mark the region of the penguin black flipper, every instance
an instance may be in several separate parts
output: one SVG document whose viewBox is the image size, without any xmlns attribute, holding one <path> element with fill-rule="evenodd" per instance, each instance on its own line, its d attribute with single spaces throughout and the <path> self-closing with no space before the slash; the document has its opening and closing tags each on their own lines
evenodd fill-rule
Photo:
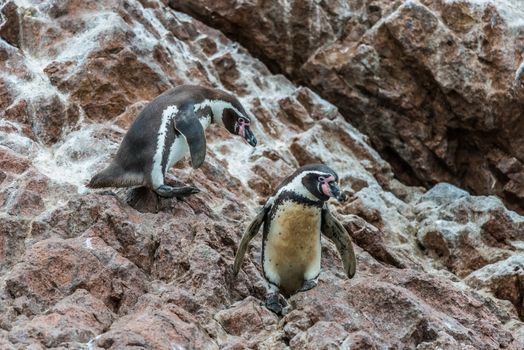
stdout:
<svg viewBox="0 0 524 350">
<path fill-rule="evenodd" d="M 331 214 L 326 204 L 322 210 L 322 216 L 321 229 L 322 233 L 335 243 L 341 257 L 345 271 L 348 277 L 351 278 L 355 275 L 356 269 L 356 258 L 350 237 L 348 233 L 341 223 Z"/>
<path fill-rule="evenodd" d="M 233 269 L 235 277 L 240 270 L 244 257 L 246 251 L 249 243 L 251 239 L 255 237 L 259 231 L 262 224 L 265 220 L 272 206 L 271 204 L 267 203 L 257 215 L 246 230 L 242 238 L 237 251 Z"/>
<path fill-rule="evenodd" d="M 175 123 L 175 129 L 179 132 L 184 135 L 188 144 L 191 156 L 191 161 L 193 169 L 199 168 L 204 162 L 206 154 L 206 139 L 204 129 L 197 116 L 194 111 L 193 105 L 187 105 L 177 116 Z"/>
</svg>

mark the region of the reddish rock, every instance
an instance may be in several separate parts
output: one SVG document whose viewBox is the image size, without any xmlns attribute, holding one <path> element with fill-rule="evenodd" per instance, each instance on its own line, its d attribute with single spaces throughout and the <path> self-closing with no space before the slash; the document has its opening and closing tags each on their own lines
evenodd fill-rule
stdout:
<svg viewBox="0 0 524 350">
<path fill-rule="evenodd" d="M 38 109 L 33 112 L 33 133 L 43 142 L 47 144 L 56 143 L 60 137 L 63 131 L 69 129 L 77 123 L 79 118 L 79 111 L 77 105 L 66 105 L 61 101 L 59 97 L 55 95 L 52 97 L 37 101 L 38 105 Z"/>
<path fill-rule="evenodd" d="M 236 93 L 237 95 L 242 96 L 247 93 L 245 83 L 241 83 L 237 82 L 241 75 L 236 66 L 236 63 L 230 53 L 224 55 L 213 59 L 213 63 L 216 69 L 220 79 L 222 83 L 227 89 L 232 91 Z"/>
<path fill-rule="evenodd" d="M 307 349 L 334 349 L 339 348 L 344 340 L 349 335 L 342 326 L 334 322 L 320 321 L 316 323 L 305 332 L 303 332 L 294 337 L 290 342 L 290 346 L 294 348 Z"/>
<path fill-rule="evenodd" d="M 285 114 L 284 120 L 288 119 L 291 125 L 296 125 L 301 130 L 307 129 L 312 126 L 314 120 L 310 117 L 308 112 L 303 105 L 293 98 L 288 97 L 283 99 L 279 100 L 279 104 Z"/>
<path fill-rule="evenodd" d="M 115 312 L 129 304 L 133 304 L 146 287 L 143 273 L 123 257 L 111 258 L 115 251 L 107 246 L 100 240 L 88 239 L 70 240 L 50 239 L 34 244 L 25 255 L 25 261 L 17 264 L 10 273 L 6 281 L 6 289 L 14 299 L 27 296 L 43 309 L 55 303 L 79 288 L 85 289 Z M 126 265 L 130 267 L 123 273 L 118 271 Z"/>
<path fill-rule="evenodd" d="M 19 322 L 15 322 L 10 332 L 9 338 L 15 343 L 29 345 L 39 341 L 47 347 L 55 347 L 68 345 L 73 347 L 89 341 L 110 326 L 114 318 L 112 313 L 100 300 L 95 298 L 85 290 L 81 289 L 77 289 L 74 293 L 66 297 L 50 309 L 43 315 L 36 316 L 29 322 L 22 320 Z"/>
<path fill-rule="evenodd" d="M 124 112 L 128 105 L 141 100 L 151 100 L 169 87 L 157 73 L 144 63 L 140 61 L 136 53 L 126 48 L 115 49 L 109 46 L 91 54 L 84 69 L 78 72 L 71 72 L 65 67 L 53 66 L 53 69 L 46 69 L 51 81 L 61 90 L 71 92 L 73 99 L 77 100 L 89 118 L 100 121 L 111 119 Z M 133 91 L 133 95 L 129 96 L 126 91 Z"/>
<path fill-rule="evenodd" d="M 312 53 L 322 44 L 335 38 L 335 30 L 329 20 L 341 20 L 335 14 L 343 5 L 334 9 L 335 13 L 330 13 L 329 9 L 325 9 L 312 1 L 276 3 L 247 2 L 233 6 L 232 1 L 218 1 L 208 5 L 205 1 L 168 1 L 169 5 L 175 9 L 192 15 L 213 27 L 217 27 L 233 39 L 242 43 L 252 52 L 263 60 L 270 68 L 290 73 L 297 67 L 301 66 Z M 348 16 L 344 13 L 341 17 Z"/>
<path fill-rule="evenodd" d="M 30 165 L 30 161 L 25 157 L 12 151 L 11 149 L 4 147 L 0 147 L 0 166 L 2 170 L 6 172 L 18 174 L 22 173 L 27 170 Z"/>
<path fill-rule="evenodd" d="M 45 207 L 42 197 L 38 193 L 31 191 L 20 191 L 15 197 L 11 199 L 8 212 L 10 215 L 26 217 L 30 217 L 38 213 L 44 211 Z"/>
<path fill-rule="evenodd" d="M 218 349 L 218 347 L 202 328 L 196 325 L 197 321 L 193 316 L 174 304 L 166 305 L 160 303 L 153 298 L 152 300 L 141 300 L 140 305 L 135 311 L 132 316 L 126 316 L 113 323 L 110 329 L 101 336 L 99 336 L 92 340 L 92 345 L 106 349 L 117 349 L 123 347 L 139 346 L 160 349 L 185 348 L 190 349 Z"/>
<path fill-rule="evenodd" d="M 14 263 L 18 261 L 25 251 L 25 246 L 24 241 L 30 226 L 30 222 L 22 219 L 10 216 L 3 216 L 1 219 L 2 224 L 0 227 L 0 267 L 9 267 Z"/>
<path fill-rule="evenodd" d="M 20 33 L 19 22 L 20 20 L 18 12 L 18 7 L 14 1 L 6 1 L 3 5 L 0 11 L 4 19 L 3 23 L 0 26 L 0 37 L 12 45 L 19 48 L 20 46 Z"/>
<path fill-rule="evenodd" d="M 515 208 L 522 207 L 519 191 L 510 190 L 519 200 L 505 194 L 503 189 L 508 180 L 493 170 L 497 164 L 489 161 L 489 155 L 501 152 L 508 157 L 519 157 L 521 146 L 520 127 L 515 118 L 519 103 L 516 93 L 510 93 L 514 74 L 519 64 L 514 58 L 519 52 L 519 46 L 506 29 L 508 25 L 495 7 L 486 7 L 484 11 L 462 2 L 424 1 L 428 8 L 415 1 L 402 5 L 381 24 L 365 33 L 358 44 L 341 40 L 319 51 L 311 57 L 300 75 L 309 78 L 313 86 L 332 102 L 336 104 L 348 118 L 369 135 L 373 143 L 393 166 L 400 178 L 413 184 L 431 185 L 436 182 L 447 181 L 469 188 L 477 194 L 498 194 Z M 476 51 L 478 47 L 473 41 L 490 43 L 489 68 L 485 67 L 486 53 Z M 484 83 L 491 79 L 501 82 L 492 86 Z M 444 17 L 444 24 L 436 19 Z M 493 28 L 489 23 L 496 23 Z"/>
<path fill-rule="evenodd" d="M 496 7 L 471 7 L 465 2 L 422 1 L 305 2 L 204 3 L 217 28 L 229 24 L 228 37 L 184 13 L 172 11 L 165 1 L 128 1 L 120 3 L 71 0 L 51 3 L 18 3 L 16 29 L 12 13 L 2 21 L 2 35 L 19 32 L 18 48 L 0 39 L 0 249 L 0 348 L 120 348 L 124 347 L 222 349 L 337 348 L 522 348 L 524 337 L 519 272 L 514 270 L 523 251 L 523 219 L 493 197 L 476 197 L 444 183 L 429 191 L 404 185 L 395 177 L 389 164 L 370 146 L 371 141 L 398 168 L 397 177 L 432 184 L 469 168 L 467 188 L 477 191 L 476 183 L 518 201 L 520 168 L 518 137 L 510 146 L 500 135 L 517 130 L 519 111 L 512 96 L 524 97 L 512 66 L 518 37 L 513 42 Z M 195 83 L 229 90 L 241 96 L 243 106 L 253 114 L 253 129 L 260 144 L 254 149 L 216 124 L 206 129 L 207 155 L 203 167 L 193 170 L 187 158 L 167 173 L 168 182 L 196 185 L 202 192 L 181 201 L 163 200 L 156 213 L 136 211 L 126 203 L 127 189 L 86 190 L 85 182 L 115 154 L 127 128 L 145 104 L 167 88 L 183 83 Z M 288 174 L 301 164 L 319 160 L 335 168 L 350 199 L 347 203 L 328 203 L 352 236 L 358 261 L 356 278 L 348 280 L 333 242 L 322 238 L 322 271 L 318 287 L 290 298 L 291 311 L 281 319 L 264 307 L 266 287 L 260 264 L 262 234 L 254 238 L 239 275 L 234 277 L 231 267 L 240 237 L 260 206 Z M 228 38 L 250 37 L 249 51 Z M 298 87 L 283 76 L 271 72 L 282 72 L 313 88 Z M 364 136 L 346 121 L 353 120 L 370 134 Z M 193 1 L 190 13 L 198 13 L 204 2 Z M 312 89 L 329 98 L 336 106 L 319 97 Z M 507 77 L 516 78 L 512 88 Z"/>
<path fill-rule="evenodd" d="M 12 98 L 12 97 L 7 86 L 7 83 L 2 79 L 0 79 L 0 109 L 3 110 L 13 103 Z"/>
<path fill-rule="evenodd" d="M 215 316 L 216 321 L 217 320 L 227 333 L 237 336 L 244 336 L 248 340 L 253 336 L 265 330 L 268 333 L 275 331 L 278 320 L 277 316 L 266 308 L 257 300 L 251 297 L 248 297 L 238 304 L 233 305 L 231 308 L 218 312 Z"/>
<path fill-rule="evenodd" d="M 496 315 L 490 308 L 483 304 L 482 297 L 471 292 L 466 294 L 456 289 L 452 283 L 410 270 L 399 270 L 383 268 L 381 272 L 368 276 L 361 275 L 355 280 L 347 281 L 341 284 L 333 274 L 324 274 L 318 287 L 307 293 L 296 294 L 291 300 L 297 311 L 303 310 L 303 315 L 313 323 L 322 322 L 337 322 L 338 327 L 331 327 L 332 335 L 327 341 L 341 342 L 352 333 L 373 335 L 372 347 L 416 347 L 421 344 L 428 346 L 439 344 L 445 339 L 452 339 L 463 346 L 495 348 L 512 346 L 514 339 L 508 331 L 501 331 L 501 324 Z M 325 339 L 321 337 L 308 338 L 307 333 L 296 339 L 311 339 L 319 347 Z M 479 328 L 491 335 L 485 337 L 478 333 Z"/>
<path fill-rule="evenodd" d="M 388 247 L 384 239 L 385 233 L 374 227 L 358 216 L 351 215 L 343 218 L 341 221 L 347 230 L 353 241 L 377 260 L 384 263 L 400 268 L 404 267 L 405 263 L 400 260 Z"/>
<path fill-rule="evenodd" d="M 351 333 L 344 341 L 341 346 L 343 348 L 353 349 L 357 350 L 378 349 L 378 347 L 372 337 L 364 331 L 359 332 Z M 421 343 L 418 347 L 421 347 Z"/>
</svg>

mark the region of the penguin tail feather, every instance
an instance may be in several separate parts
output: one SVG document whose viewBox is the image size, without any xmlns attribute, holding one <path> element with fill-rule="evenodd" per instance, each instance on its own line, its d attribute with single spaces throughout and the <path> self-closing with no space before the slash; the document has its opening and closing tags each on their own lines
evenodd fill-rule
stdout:
<svg viewBox="0 0 524 350">
<path fill-rule="evenodd" d="M 143 181 L 143 176 L 128 174 L 123 168 L 116 164 L 111 164 L 110 166 L 95 175 L 86 186 L 90 188 L 118 187 L 125 187 L 141 185 Z"/>
</svg>

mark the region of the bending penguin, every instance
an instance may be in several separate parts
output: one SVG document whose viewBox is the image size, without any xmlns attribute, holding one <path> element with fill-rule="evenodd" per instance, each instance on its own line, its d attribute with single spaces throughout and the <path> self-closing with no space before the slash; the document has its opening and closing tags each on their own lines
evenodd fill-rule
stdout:
<svg viewBox="0 0 524 350">
<path fill-rule="evenodd" d="M 326 165 L 317 164 L 303 166 L 283 181 L 249 226 L 242 238 L 234 262 L 234 275 L 238 274 L 249 242 L 257 233 L 263 223 L 263 233 L 262 260 L 264 275 L 269 284 L 266 306 L 275 313 L 282 314 L 284 305 L 280 301 L 280 292 L 286 296 L 315 287 L 320 273 L 321 251 L 321 232 L 334 242 L 340 254 L 346 274 L 350 279 L 354 276 L 356 269 L 356 259 L 349 235 L 342 225 L 330 212 L 326 202 L 331 196 L 342 202 L 347 199 L 338 186 L 338 175 Z"/>
<path fill-rule="evenodd" d="M 145 185 L 163 197 L 182 196 L 200 192 L 197 188 L 189 186 L 174 187 L 164 184 L 166 172 L 189 151 L 193 168 L 199 168 L 204 161 L 206 153 L 206 140 L 204 130 L 213 123 L 223 126 L 231 133 L 242 136 L 252 147 L 256 146 L 257 141 L 250 128 L 250 118 L 238 100 L 232 95 L 220 90 L 190 85 L 181 85 L 165 92 L 148 104 L 140 113 L 126 134 L 112 163 L 104 170 L 94 176 L 88 184 L 90 188 L 113 187 L 127 187 Z"/>
</svg>

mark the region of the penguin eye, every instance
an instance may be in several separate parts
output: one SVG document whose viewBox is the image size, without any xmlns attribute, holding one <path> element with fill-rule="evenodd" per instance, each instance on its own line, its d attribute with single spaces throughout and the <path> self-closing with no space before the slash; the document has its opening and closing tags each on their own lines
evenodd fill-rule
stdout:
<svg viewBox="0 0 524 350">
<path fill-rule="evenodd" d="M 247 119 L 243 117 L 238 117 L 238 124 L 248 126 L 250 125 L 250 121 Z"/>
<path fill-rule="evenodd" d="M 319 176 L 318 179 L 319 182 L 323 182 L 327 179 L 323 176 Z"/>
</svg>

